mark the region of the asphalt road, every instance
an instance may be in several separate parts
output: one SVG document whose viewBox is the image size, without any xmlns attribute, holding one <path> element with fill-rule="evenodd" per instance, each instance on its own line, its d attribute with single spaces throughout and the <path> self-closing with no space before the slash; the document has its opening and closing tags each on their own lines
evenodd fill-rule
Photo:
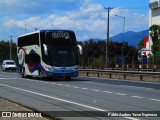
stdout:
<svg viewBox="0 0 160 120">
<path fill-rule="evenodd" d="M 67 120 L 71 120 L 71 119 L 75 120 L 83 119 L 92 120 L 97 119 L 112 120 L 145 120 L 143 119 L 159 120 L 159 117 L 126 117 L 125 116 L 121 117 L 102 117 L 94 115 L 96 112 L 103 111 L 107 112 L 110 111 L 138 111 L 142 112 L 147 111 L 160 111 L 160 83 L 148 83 L 124 80 L 116 80 L 97 78 L 89 78 L 83 77 L 73 78 L 70 82 L 62 79 L 54 79 L 50 81 L 41 81 L 35 78 L 21 78 L 17 73 L 11 72 L 0 72 L 0 97 L 10 100 L 41 112 L 53 116 L 57 113 L 53 111 L 64 111 L 62 115 L 62 112 L 58 112 L 61 116 L 60 118 Z M 89 114 L 85 111 L 95 111 Z M 66 112 L 70 110 L 72 112 Z M 85 117 L 87 116 L 93 116 L 91 117 Z M 79 111 L 75 113 L 74 111 Z"/>
</svg>

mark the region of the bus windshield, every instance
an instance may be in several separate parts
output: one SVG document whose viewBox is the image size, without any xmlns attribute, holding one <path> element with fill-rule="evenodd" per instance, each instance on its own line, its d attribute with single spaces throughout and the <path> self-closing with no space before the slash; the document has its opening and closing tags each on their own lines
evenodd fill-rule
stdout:
<svg viewBox="0 0 160 120">
<path fill-rule="evenodd" d="M 55 32 L 46 32 L 45 35 L 45 42 L 47 45 L 54 46 L 62 46 L 60 47 L 69 46 L 67 47 L 71 46 L 75 46 L 76 45 L 76 41 L 75 34 L 71 32 L 63 32 L 59 31 L 61 32 L 53 31 Z"/>
<path fill-rule="evenodd" d="M 77 64 L 76 55 L 76 51 L 72 49 L 65 49 L 59 48 L 55 48 L 53 49 L 49 49 L 48 51 L 49 57 L 49 61 L 50 65 L 55 66 L 72 66 Z"/>
<path fill-rule="evenodd" d="M 6 62 L 7 65 L 14 65 L 16 63 L 12 62 Z"/>
</svg>

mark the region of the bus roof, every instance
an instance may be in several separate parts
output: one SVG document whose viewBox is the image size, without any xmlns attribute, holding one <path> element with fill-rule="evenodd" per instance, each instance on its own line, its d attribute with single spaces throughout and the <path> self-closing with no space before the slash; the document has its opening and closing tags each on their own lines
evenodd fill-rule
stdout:
<svg viewBox="0 0 160 120">
<path fill-rule="evenodd" d="M 23 37 L 29 35 L 31 35 L 37 33 L 43 32 L 47 32 L 60 31 L 58 32 L 62 31 L 69 32 L 74 32 L 71 30 L 37 30 L 39 31 L 35 31 L 30 33 L 24 34 L 18 37 L 19 39 L 19 37 Z"/>
</svg>

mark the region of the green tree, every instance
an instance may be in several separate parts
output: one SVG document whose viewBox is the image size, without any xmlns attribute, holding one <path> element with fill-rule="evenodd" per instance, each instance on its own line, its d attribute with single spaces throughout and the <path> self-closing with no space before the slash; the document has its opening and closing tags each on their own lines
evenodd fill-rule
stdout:
<svg viewBox="0 0 160 120">
<path fill-rule="evenodd" d="M 6 59 L 10 59 L 10 41 L 6 41 L 2 40 L 0 42 L 0 63 L 2 63 L 2 61 Z M 13 42 L 12 45 L 12 59 L 17 62 L 17 47 L 16 43 Z"/>
<path fill-rule="evenodd" d="M 150 36 L 152 37 L 153 45 L 159 38 L 160 40 L 160 25 L 152 25 L 150 28 Z"/>
<path fill-rule="evenodd" d="M 138 44 L 138 50 L 142 50 L 140 49 L 144 48 L 144 39 L 140 40 L 140 42 Z"/>
<path fill-rule="evenodd" d="M 84 53 L 80 62 L 83 61 L 83 65 L 85 66 L 89 66 L 91 65 L 93 67 L 101 67 L 105 65 L 106 51 L 106 42 L 104 41 L 97 41 L 97 42 L 92 39 L 88 41 L 86 41 L 84 42 L 83 49 Z M 109 43 L 108 48 L 109 52 L 108 57 L 109 55 L 109 65 L 110 67 L 116 64 L 117 64 L 118 60 L 118 56 L 121 56 L 122 54 L 122 48 L 125 50 L 124 51 L 124 55 L 126 59 L 125 64 L 131 64 L 134 58 L 135 62 L 137 59 L 138 51 L 135 47 L 131 46 L 129 46 L 127 42 L 114 42 L 110 40 Z M 123 46 L 123 45 L 124 43 L 124 49 Z M 81 64 L 82 66 L 82 63 Z"/>
<path fill-rule="evenodd" d="M 155 60 L 158 64 L 160 61 L 160 25 L 152 25 L 150 28 L 150 35 L 152 39 L 153 43 L 153 46 L 152 44 L 151 48 L 153 55 L 153 61 L 154 59 L 153 63 L 155 63 Z"/>
</svg>

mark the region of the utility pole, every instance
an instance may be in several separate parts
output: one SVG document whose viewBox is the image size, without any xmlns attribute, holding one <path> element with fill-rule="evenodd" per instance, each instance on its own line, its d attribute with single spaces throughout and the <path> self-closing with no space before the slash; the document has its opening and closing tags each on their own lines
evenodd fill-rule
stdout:
<svg viewBox="0 0 160 120">
<path fill-rule="evenodd" d="M 108 57 L 109 53 L 108 49 L 109 39 L 109 20 L 110 14 L 110 10 L 114 8 L 108 7 L 109 8 L 105 8 L 105 7 L 103 8 L 108 10 L 108 14 L 107 25 L 107 34 L 106 47 L 106 54 L 105 67 L 108 68 L 109 66 L 109 55 Z"/>
<path fill-rule="evenodd" d="M 32 28 L 35 29 L 36 32 L 39 28 L 35 27 L 37 28 Z"/>
<path fill-rule="evenodd" d="M 12 58 L 12 40 L 13 36 L 12 35 L 8 37 L 12 38 L 10 40 L 10 61 Z"/>
</svg>

